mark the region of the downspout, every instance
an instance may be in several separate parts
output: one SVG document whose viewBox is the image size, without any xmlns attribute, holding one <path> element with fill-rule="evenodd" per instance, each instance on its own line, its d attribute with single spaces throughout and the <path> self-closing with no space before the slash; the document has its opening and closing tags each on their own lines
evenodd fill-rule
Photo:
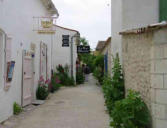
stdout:
<svg viewBox="0 0 167 128">
<path fill-rule="evenodd" d="M 71 45 L 71 78 L 73 78 L 73 40 L 75 36 L 76 38 L 79 37 L 78 33 L 77 33 L 71 37 L 71 43 L 70 41 Z"/>
<path fill-rule="evenodd" d="M 55 34 L 51 34 L 51 78 L 53 75 L 53 71 L 54 73 L 53 66 L 53 47 L 54 37 L 56 33 L 56 32 L 55 30 Z M 53 20 L 53 24 L 56 24 L 56 20 L 59 18 L 59 14 L 57 14 L 55 18 L 57 19 L 54 21 Z"/>
<path fill-rule="evenodd" d="M 73 78 L 73 40 L 74 36 L 72 36 L 71 39 L 71 78 Z"/>
</svg>

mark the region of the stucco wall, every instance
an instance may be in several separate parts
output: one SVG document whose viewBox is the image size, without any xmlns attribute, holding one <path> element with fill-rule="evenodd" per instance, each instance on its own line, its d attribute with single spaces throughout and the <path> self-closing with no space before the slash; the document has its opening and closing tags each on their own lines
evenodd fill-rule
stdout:
<svg viewBox="0 0 167 128">
<path fill-rule="evenodd" d="M 22 50 L 24 49 L 29 50 L 30 48 L 30 44 L 35 42 L 36 46 L 36 52 L 34 66 L 35 64 L 35 80 L 34 87 L 36 90 L 38 80 L 39 78 L 39 67 L 40 62 L 39 55 L 39 51 L 40 41 L 41 41 L 45 42 L 48 46 L 48 54 L 50 54 L 51 48 L 51 36 L 49 35 L 38 35 L 37 32 L 33 32 L 33 16 L 48 16 L 48 12 L 41 2 L 40 0 L 13 0 L 15 1 L 7 0 L 3 0 L 1 1 L 0 2 L 0 28 L 4 30 L 7 35 L 9 35 L 12 39 L 12 58 L 16 63 L 14 71 L 13 78 L 10 89 L 8 91 L 4 91 L 4 85 L 2 81 L 0 81 L 0 104 L 1 102 L 0 109 L 0 122 L 6 119 L 13 114 L 13 104 L 15 101 L 20 104 L 21 104 L 21 100 L 22 72 Z M 50 75 L 51 65 L 51 57 L 52 56 L 48 55 L 48 70 Z M 34 97 L 35 95 L 35 89 L 34 91 Z"/>
<path fill-rule="evenodd" d="M 53 44 L 53 69 L 55 70 L 57 65 L 62 64 L 64 67 L 67 64 L 69 66 L 70 70 L 70 75 L 71 73 L 71 37 L 76 35 L 77 33 L 77 32 L 65 29 L 64 29 L 60 27 L 55 26 L 56 28 L 56 33 L 54 37 L 55 39 L 53 40 L 55 40 Z M 76 39 L 74 36 L 73 41 L 73 75 L 75 79 L 76 76 L 76 68 L 77 52 Z M 62 36 L 65 35 L 69 35 L 70 37 L 69 36 L 70 42 L 69 41 L 70 45 L 69 47 L 62 47 L 62 38 L 63 40 Z"/>
<path fill-rule="evenodd" d="M 111 25 L 112 29 L 112 33 L 111 35 L 112 39 L 112 43 L 111 52 L 115 57 L 116 53 L 120 53 L 119 54 L 121 58 L 122 51 L 121 49 L 122 47 L 121 40 L 121 36 L 119 34 L 120 31 L 122 31 L 122 0 L 111 0 L 112 16 L 112 27 Z"/>
<path fill-rule="evenodd" d="M 119 34 L 120 31 L 123 31 L 129 29 L 135 28 L 142 27 L 149 24 L 156 23 L 159 21 L 159 0 L 112 0 L 111 4 L 112 8 L 112 48 L 112 55 L 113 53 L 114 57 L 117 52 L 119 53 L 121 62 L 122 62 L 122 58 L 121 56 L 122 52 L 121 48 L 122 42 L 121 36 Z"/>
<path fill-rule="evenodd" d="M 122 0 L 122 27 L 123 31 L 125 29 L 139 28 L 144 26 L 148 26 L 146 25 L 150 24 L 159 22 L 159 0 Z"/>
</svg>

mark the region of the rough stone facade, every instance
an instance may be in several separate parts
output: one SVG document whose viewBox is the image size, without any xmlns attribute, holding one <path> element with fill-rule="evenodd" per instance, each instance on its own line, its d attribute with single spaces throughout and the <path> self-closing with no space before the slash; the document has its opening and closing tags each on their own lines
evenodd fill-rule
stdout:
<svg viewBox="0 0 167 128">
<path fill-rule="evenodd" d="M 122 50 L 123 54 L 123 66 L 125 77 L 125 82 L 126 90 L 131 89 L 133 89 L 140 92 L 142 96 L 142 97 L 148 106 L 150 110 L 152 117 L 152 124 L 153 128 L 165 128 L 167 125 L 167 35 L 167 29 L 166 27 L 162 27 L 162 28 L 155 30 L 143 33 L 129 34 L 123 34 L 122 38 L 123 38 Z"/>
<path fill-rule="evenodd" d="M 152 34 L 143 34 L 141 35 L 127 35 L 123 36 L 123 45 L 122 43 L 123 48 L 122 52 L 123 58 L 123 67 L 125 75 L 125 80 L 126 90 L 131 89 L 133 89 L 140 92 L 143 98 L 149 107 L 150 107 L 150 91 L 151 83 L 150 79 L 151 61 L 150 62 L 151 56 L 151 47 L 152 43 L 151 38 L 152 40 Z"/>
</svg>

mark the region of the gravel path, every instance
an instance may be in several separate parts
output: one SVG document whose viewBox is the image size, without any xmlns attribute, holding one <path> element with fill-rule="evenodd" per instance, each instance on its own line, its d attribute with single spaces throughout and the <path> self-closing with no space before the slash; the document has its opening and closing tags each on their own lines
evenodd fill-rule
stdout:
<svg viewBox="0 0 167 128">
<path fill-rule="evenodd" d="M 108 115 L 105 111 L 104 100 L 103 95 L 101 91 L 101 88 L 96 85 L 96 82 L 92 76 L 90 74 L 89 78 L 88 82 L 87 82 L 83 85 L 75 87 L 64 87 L 54 94 L 50 96 L 50 99 L 45 102 L 46 103 L 34 109 L 26 114 L 22 118 L 16 117 L 13 119 L 14 121 L 14 125 L 12 126 L 12 119 L 3 124 L 7 126 L 4 128 L 108 128 L 109 123 L 109 119 Z"/>
</svg>

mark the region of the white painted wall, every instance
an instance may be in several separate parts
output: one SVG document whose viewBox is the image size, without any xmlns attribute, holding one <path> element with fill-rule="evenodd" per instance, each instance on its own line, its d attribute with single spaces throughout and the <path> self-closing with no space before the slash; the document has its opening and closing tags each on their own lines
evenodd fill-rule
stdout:
<svg viewBox="0 0 167 128">
<path fill-rule="evenodd" d="M 156 23 L 159 21 L 159 0 L 112 0 L 112 5 L 111 3 L 112 9 L 112 54 L 114 55 L 118 52 L 120 55 L 120 59 L 122 52 L 121 51 L 122 47 L 121 46 L 122 40 L 120 35 L 118 33 L 124 30 L 146 26 L 149 24 Z"/>
<path fill-rule="evenodd" d="M 66 29 L 56 26 L 55 25 L 56 29 L 56 33 L 54 37 L 55 39 L 54 38 L 53 49 L 53 69 L 55 70 L 58 65 L 60 64 L 64 66 L 67 64 L 70 68 L 70 75 L 71 73 L 71 46 L 69 47 L 62 47 L 62 35 L 70 35 L 70 40 L 71 42 L 71 37 L 77 34 L 77 32 L 70 30 Z M 73 75 L 75 79 L 76 77 L 76 65 L 77 53 L 76 38 L 74 38 L 73 41 Z"/>
<path fill-rule="evenodd" d="M 51 35 L 38 35 L 37 32 L 33 32 L 33 16 L 49 16 L 48 12 L 40 0 L 0 0 L 0 28 L 5 31 L 5 33 L 9 35 L 12 39 L 12 58 L 16 63 L 14 71 L 13 78 L 10 89 L 8 91 L 4 91 L 4 88 L 3 81 L 0 81 L 0 122 L 3 121 L 13 114 L 13 104 L 15 101 L 20 104 L 21 104 L 21 88 L 22 82 L 21 84 L 22 76 L 22 50 L 24 49 L 29 50 L 30 48 L 30 44 L 31 42 L 36 44 L 36 54 L 34 62 L 35 64 L 35 81 L 34 88 L 36 88 L 39 77 L 39 68 L 40 60 L 39 62 L 40 41 L 41 41 L 45 42 L 48 46 L 48 69 L 50 75 L 51 73 L 51 42 Z M 35 94 L 35 89 L 34 91 L 34 96 Z"/>
<path fill-rule="evenodd" d="M 119 53 L 121 57 L 121 35 L 120 37 L 119 33 L 122 29 L 122 0 L 111 0 L 112 16 L 112 37 L 111 35 L 112 39 L 111 50 L 112 55 L 116 56 L 114 55 L 117 53 Z"/>
</svg>

